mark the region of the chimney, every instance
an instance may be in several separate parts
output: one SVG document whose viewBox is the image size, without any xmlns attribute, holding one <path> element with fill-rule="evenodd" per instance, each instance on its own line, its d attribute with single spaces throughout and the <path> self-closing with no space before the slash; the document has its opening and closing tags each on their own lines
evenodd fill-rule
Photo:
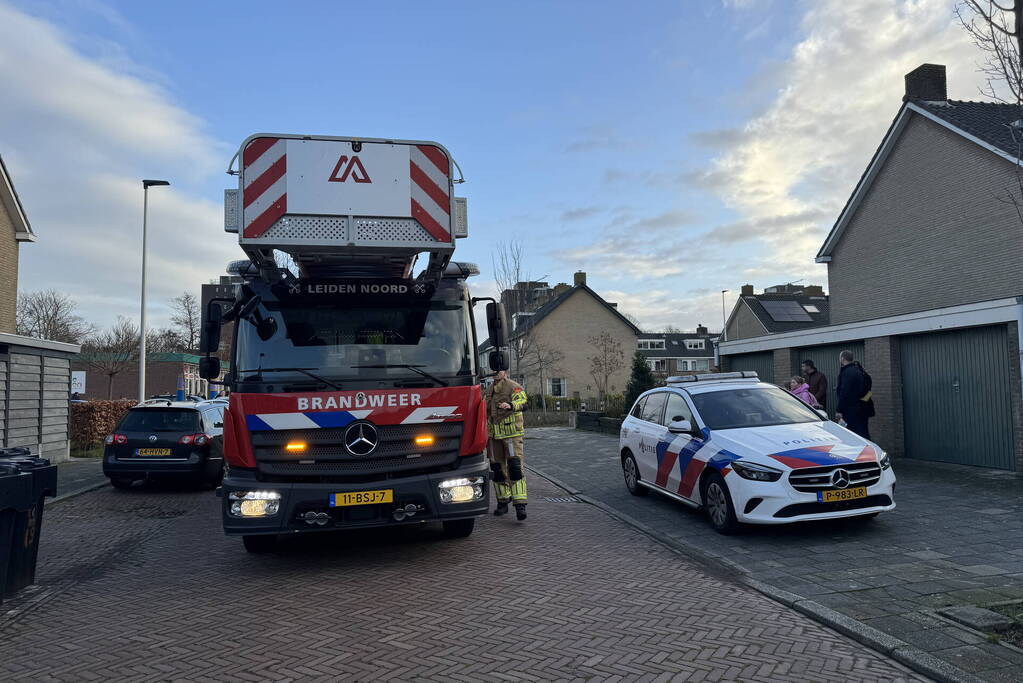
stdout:
<svg viewBox="0 0 1023 683">
<path fill-rule="evenodd" d="M 823 286 L 818 285 L 809 285 L 803 288 L 803 294 L 806 296 L 824 296 Z"/>
<path fill-rule="evenodd" d="M 577 271 L 574 275 L 574 284 L 576 287 L 586 285 L 586 273 L 583 271 Z"/>
<path fill-rule="evenodd" d="M 699 335 L 708 335 L 708 328 L 699 323 L 696 329 L 696 333 Z"/>
<path fill-rule="evenodd" d="M 754 286 L 750 284 L 746 284 L 741 287 L 741 296 L 750 296 L 754 295 Z"/>
<path fill-rule="evenodd" d="M 902 101 L 917 100 L 945 103 L 947 99 L 946 76 L 946 69 L 945 65 L 929 64 L 924 64 L 905 75 L 905 94 Z"/>
</svg>

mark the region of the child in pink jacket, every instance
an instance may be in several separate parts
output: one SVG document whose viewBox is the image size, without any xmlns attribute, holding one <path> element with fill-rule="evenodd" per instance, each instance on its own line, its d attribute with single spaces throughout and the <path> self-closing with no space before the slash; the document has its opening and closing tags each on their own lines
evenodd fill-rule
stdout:
<svg viewBox="0 0 1023 683">
<path fill-rule="evenodd" d="M 820 408 L 819 403 L 810 391 L 808 383 L 800 376 L 794 376 L 790 379 L 789 386 L 789 392 L 809 405 L 814 408 Z"/>
</svg>

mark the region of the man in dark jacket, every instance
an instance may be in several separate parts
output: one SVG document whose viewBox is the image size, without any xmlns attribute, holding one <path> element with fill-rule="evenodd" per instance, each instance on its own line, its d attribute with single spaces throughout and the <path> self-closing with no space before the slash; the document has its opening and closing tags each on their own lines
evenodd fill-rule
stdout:
<svg viewBox="0 0 1023 683">
<path fill-rule="evenodd" d="M 808 359 L 802 362 L 801 367 L 802 376 L 806 379 L 810 392 L 815 398 L 822 409 L 826 409 L 828 388 L 828 382 L 826 377 L 816 369 L 814 362 Z"/>
<path fill-rule="evenodd" d="M 866 404 L 861 399 L 867 392 L 863 370 L 859 364 L 854 362 L 853 354 L 847 350 L 843 350 L 840 355 L 839 361 L 841 366 L 837 386 L 838 402 L 836 410 L 836 419 L 845 421 L 848 429 L 866 439 L 870 439 Z"/>
</svg>

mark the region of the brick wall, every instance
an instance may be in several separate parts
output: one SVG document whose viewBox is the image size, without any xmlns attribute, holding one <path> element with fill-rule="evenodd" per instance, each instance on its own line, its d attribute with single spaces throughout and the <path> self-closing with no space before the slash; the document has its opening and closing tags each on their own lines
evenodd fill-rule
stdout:
<svg viewBox="0 0 1023 683">
<path fill-rule="evenodd" d="M 897 338 L 887 336 L 865 339 L 863 364 L 870 374 L 873 383 L 872 391 L 877 415 L 869 422 L 872 439 L 893 457 L 898 457 L 904 454 L 903 408 L 901 376 L 901 368 L 899 362 L 899 347 Z"/>
<path fill-rule="evenodd" d="M 789 380 L 798 373 L 800 360 L 798 357 L 798 349 L 793 348 L 777 349 L 773 351 L 774 365 L 774 383 L 787 389 L 789 384 Z"/>
<path fill-rule="evenodd" d="M 16 329 L 16 310 L 18 275 L 18 262 L 19 244 L 15 238 L 14 226 L 5 209 L 0 204 L 0 332 L 9 333 L 14 333 Z"/>
<path fill-rule="evenodd" d="M 1021 359 L 1019 341 L 1019 329 L 1017 323 L 1008 323 L 1008 331 L 1010 384 L 1011 406 L 1014 423 L 1014 431 L 1016 468 L 1016 472 L 1023 472 L 1023 386 L 1021 382 Z"/>
<path fill-rule="evenodd" d="M 1023 238 L 1023 226 L 1012 204 L 998 200 L 1011 188 L 1018 195 L 1018 181 L 1009 162 L 933 122 L 914 114 L 833 252 L 828 271 L 832 324 L 872 319 L 1023 294 L 1019 273 L 1023 271 L 1023 249 L 1017 248 Z"/>
<path fill-rule="evenodd" d="M 186 364 L 178 362 L 162 361 L 147 362 L 146 375 L 146 397 L 161 394 L 174 394 L 177 389 L 177 379 L 185 374 Z M 115 399 L 125 398 L 134 400 L 138 399 L 138 363 L 114 376 L 111 386 L 110 398 Z M 91 369 L 76 361 L 73 365 L 73 370 L 86 370 L 86 399 L 108 399 L 108 378 L 104 373 Z"/>
</svg>

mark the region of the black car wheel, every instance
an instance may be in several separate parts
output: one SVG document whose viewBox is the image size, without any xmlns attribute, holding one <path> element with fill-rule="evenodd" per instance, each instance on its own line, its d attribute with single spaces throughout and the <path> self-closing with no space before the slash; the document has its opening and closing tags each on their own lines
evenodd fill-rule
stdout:
<svg viewBox="0 0 1023 683">
<path fill-rule="evenodd" d="M 278 538 L 276 535 L 248 535 L 242 537 L 243 543 L 247 552 L 254 554 L 262 554 L 271 552 L 276 549 Z"/>
<path fill-rule="evenodd" d="M 474 518 L 467 519 L 444 521 L 443 526 L 445 536 L 449 538 L 464 538 L 469 536 L 474 530 L 475 520 Z"/>
</svg>

